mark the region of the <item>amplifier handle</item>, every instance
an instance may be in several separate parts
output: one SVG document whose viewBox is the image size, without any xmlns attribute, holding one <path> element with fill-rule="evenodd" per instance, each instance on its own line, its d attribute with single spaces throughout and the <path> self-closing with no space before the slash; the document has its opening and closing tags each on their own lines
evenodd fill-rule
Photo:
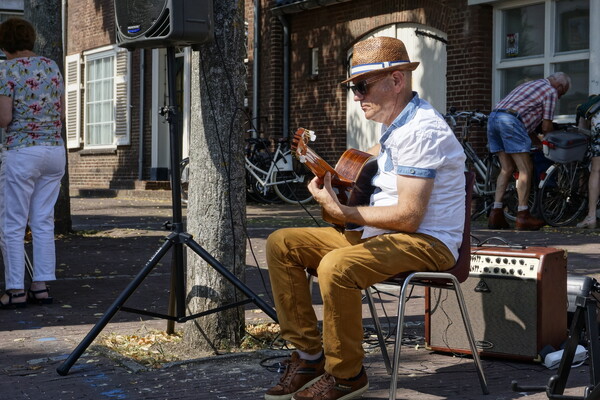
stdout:
<svg viewBox="0 0 600 400">
<path fill-rule="evenodd" d="M 500 247 L 518 249 L 524 249 L 527 247 L 524 245 L 520 244 L 516 244 L 508 242 L 507 240 L 501 237 L 491 237 L 474 245 L 474 247 Z M 487 243 L 492 240 L 498 240 L 502 242 L 502 244 L 493 244 Z"/>
</svg>

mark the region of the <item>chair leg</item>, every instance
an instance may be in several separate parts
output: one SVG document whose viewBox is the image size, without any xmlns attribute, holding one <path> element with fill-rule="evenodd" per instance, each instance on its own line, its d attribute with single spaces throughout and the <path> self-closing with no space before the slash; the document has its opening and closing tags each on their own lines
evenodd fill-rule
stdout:
<svg viewBox="0 0 600 400">
<path fill-rule="evenodd" d="M 486 379 L 483 370 L 481 362 L 475 342 L 474 336 L 463 295 L 458 281 L 454 276 L 453 279 L 454 290 L 456 295 L 469 343 L 471 348 L 472 355 L 478 375 L 483 394 L 489 394 Z"/>
<path fill-rule="evenodd" d="M 401 350 L 401 345 L 403 334 L 406 296 L 408 287 L 411 285 L 411 279 L 412 275 L 409 275 L 403 282 L 399 296 L 398 308 L 398 312 L 395 342 L 392 363 L 392 370 L 389 396 L 389 400 L 396 400 L 397 383 L 398 379 L 399 361 Z"/>
<path fill-rule="evenodd" d="M 389 353 L 388 353 L 384 337 L 382 331 L 381 326 L 378 315 L 376 310 L 371 291 L 371 287 L 365 288 L 365 295 L 375 326 L 376 333 L 379 345 L 384 361 L 387 373 L 391 374 L 392 371 L 390 361 Z"/>
</svg>

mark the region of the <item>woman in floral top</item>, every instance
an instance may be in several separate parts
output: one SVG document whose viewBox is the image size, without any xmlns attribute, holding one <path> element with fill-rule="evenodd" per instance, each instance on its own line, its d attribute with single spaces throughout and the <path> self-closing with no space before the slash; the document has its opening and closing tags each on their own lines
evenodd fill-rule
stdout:
<svg viewBox="0 0 600 400">
<path fill-rule="evenodd" d="M 35 30 L 28 21 L 18 18 L 11 18 L 0 25 L 0 47 L 7 56 L 7 61 L 0 62 L 0 127 L 5 128 L 5 138 L 2 150 L 2 161 L 0 169 L 0 244 L 2 249 L 5 268 L 5 292 L 0 299 L 0 309 L 23 307 L 28 303 L 48 304 L 52 302 L 45 281 L 55 280 L 54 205 L 57 199 L 66 162 L 64 145 L 61 135 L 64 98 L 64 81 L 55 61 L 34 54 Z M 31 287 L 25 293 L 24 282 L 24 235 L 28 222 L 32 232 L 34 269 Z"/>
</svg>

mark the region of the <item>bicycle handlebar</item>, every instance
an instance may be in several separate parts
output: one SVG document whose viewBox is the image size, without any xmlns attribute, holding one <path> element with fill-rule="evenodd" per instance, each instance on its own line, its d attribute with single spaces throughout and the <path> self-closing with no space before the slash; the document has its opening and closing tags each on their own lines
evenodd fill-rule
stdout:
<svg viewBox="0 0 600 400">
<path fill-rule="evenodd" d="M 457 123 L 457 119 L 462 118 L 466 120 L 468 124 L 475 122 L 483 126 L 487 122 L 488 116 L 482 113 L 477 110 L 473 111 L 466 111 L 456 112 L 456 108 L 451 107 L 448 113 L 443 117 L 450 122 L 452 127 L 456 127 Z"/>
<path fill-rule="evenodd" d="M 270 146 L 271 144 L 271 140 L 266 138 L 247 138 L 244 140 L 250 144 L 261 144 L 265 146 Z"/>
</svg>

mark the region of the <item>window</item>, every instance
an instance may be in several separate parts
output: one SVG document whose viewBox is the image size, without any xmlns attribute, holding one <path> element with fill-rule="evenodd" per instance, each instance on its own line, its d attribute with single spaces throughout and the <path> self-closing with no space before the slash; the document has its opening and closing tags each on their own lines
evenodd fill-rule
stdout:
<svg viewBox="0 0 600 400">
<path fill-rule="evenodd" d="M 544 54 L 544 20 L 540 18 L 544 13 L 544 4 L 533 5 L 510 9 L 503 11 L 502 26 L 502 37 L 506 39 L 503 43 L 503 50 L 502 58 L 504 59 L 517 57 L 540 56 Z"/>
<path fill-rule="evenodd" d="M 590 12 L 590 0 L 525 0 L 518 2 L 510 2 L 503 8 L 502 4 L 495 9 L 494 34 L 495 47 L 494 62 L 495 68 L 494 91 L 494 104 L 509 93 L 513 88 L 526 81 L 542 78 L 559 71 L 565 72 L 571 77 L 572 85 L 568 93 L 560 99 L 555 115 L 557 122 L 574 122 L 575 106 L 587 98 L 589 89 L 590 75 L 590 45 L 589 34 Z"/>
<path fill-rule="evenodd" d="M 83 141 L 83 147 L 89 149 L 98 148 L 113 148 L 118 145 L 129 145 L 129 79 L 128 75 L 130 58 L 129 51 L 111 46 L 84 53 L 82 57 L 78 54 L 66 56 L 66 109 L 67 143 L 69 148 L 78 148 Z"/>
<path fill-rule="evenodd" d="M 86 73 L 85 90 L 85 109 L 86 120 L 84 129 L 85 133 L 85 143 L 86 147 L 95 146 L 107 146 L 113 144 L 113 137 L 115 121 L 115 116 L 113 112 L 114 106 L 114 81 L 115 59 L 114 55 L 103 56 L 99 57 L 89 57 L 85 66 Z"/>
<path fill-rule="evenodd" d="M 15 1 L 8 2 L 4 1 L 2 5 L 2 9 L 0 12 L 0 23 L 1 23 L 12 17 L 23 17 L 23 8 L 24 10 L 23 0 L 19 0 Z M 0 60 L 6 60 L 6 56 L 3 51 L 0 50 Z"/>
</svg>

